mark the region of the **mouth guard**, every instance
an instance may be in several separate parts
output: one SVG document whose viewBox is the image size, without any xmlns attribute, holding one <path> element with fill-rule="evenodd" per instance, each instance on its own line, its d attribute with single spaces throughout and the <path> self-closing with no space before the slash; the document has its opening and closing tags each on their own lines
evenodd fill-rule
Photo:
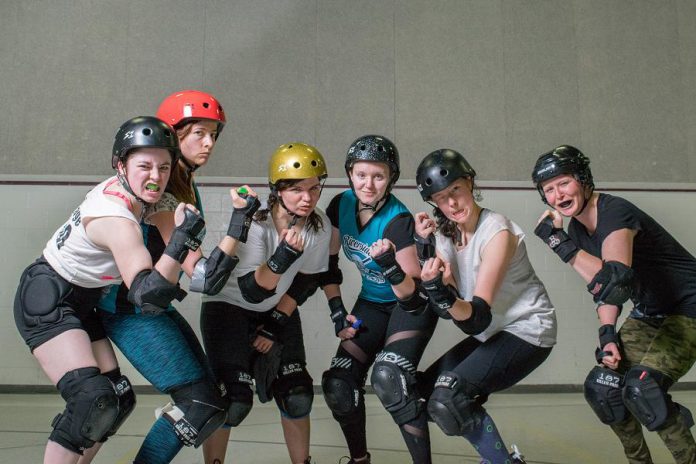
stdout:
<svg viewBox="0 0 696 464">
<path fill-rule="evenodd" d="M 146 190 L 155 192 L 159 191 L 159 185 L 150 183 L 145 186 Z"/>
</svg>

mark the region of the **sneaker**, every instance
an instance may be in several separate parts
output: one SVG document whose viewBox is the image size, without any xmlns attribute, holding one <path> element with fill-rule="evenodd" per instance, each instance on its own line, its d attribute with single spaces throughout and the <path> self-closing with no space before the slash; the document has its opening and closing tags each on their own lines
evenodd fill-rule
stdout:
<svg viewBox="0 0 696 464">
<path fill-rule="evenodd" d="M 367 454 L 367 458 L 363 460 L 357 461 L 354 460 L 348 456 L 344 456 L 340 458 L 339 463 L 339 464 L 343 464 L 344 463 L 343 459 L 348 459 L 348 461 L 345 461 L 345 464 L 371 464 L 371 456 L 369 452 Z"/>
<path fill-rule="evenodd" d="M 511 446 L 511 455 L 510 453 L 511 460 L 513 464 L 526 464 L 524 457 L 519 450 L 519 448 L 514 444 L 512 445 Z"/>
</svg>

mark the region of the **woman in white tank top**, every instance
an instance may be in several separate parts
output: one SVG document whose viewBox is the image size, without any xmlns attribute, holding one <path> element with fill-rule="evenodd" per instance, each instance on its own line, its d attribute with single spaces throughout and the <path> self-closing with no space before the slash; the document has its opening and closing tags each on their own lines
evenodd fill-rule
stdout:
<svg viewBox="0 0 696 464">
<path fill-rule="evenodd" d="M 554 310 L 543 285 L 537 277 L 528 259 L 522 230 L 508 218 L 479 206 L 480 194 L 473 183 L 476 173 L 463 156 L 454 150 L 442 149 L 428 154 L 418 167 L 416 178 L 423 201 L 434 202 L 434 220 L 426 213 L 416 214 L 416 230 L 419 255 L 424 261 L 421 276 L 430 300 L 430 308 L 442 318 L 452 321 L 467 337 L 450 349 L 425 371 L 424 389 L 428 395 L 428 413 L 446 434 L 464 436 L 477 450 L 485 463 L 521 463 L 525 462 L 513 444 L 513 452 L 509 453 L 492 419 L 482 407 L 490 394 L 514 385 L 529 374 L 547 358 L 556 340 L 556 322 Z"/>
</svg>

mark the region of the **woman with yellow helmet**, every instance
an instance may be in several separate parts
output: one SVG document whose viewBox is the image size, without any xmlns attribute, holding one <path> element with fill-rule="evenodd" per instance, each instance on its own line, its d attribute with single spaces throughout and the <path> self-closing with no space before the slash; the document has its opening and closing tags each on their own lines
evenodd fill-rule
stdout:
<svg viewBox="0 0 696 464">
<path fill-rule="evenodd" d="M 240 244 L 236 251 L 240 261 L 223 290 L 216 295 L 204 297 L 201 315 L 201 327 L 204 345 L 217 381 L 223 391 L 228 403 L 226 427 L 218 430 L 203 446 L 206 463 L 224 462 L 230 427 L 238 426 L 250 412 L 253 400 L 252 379 L 256 379 L 256 388 L 260 401 L 265 402 L 274 397 L 279 409 L 288 452 L 293 463 L 309 463 L 310 412 L 313 400 L 313 381 L 307 370 L 301 323 L 297 309 L 316 288 L 313 276 L 328 270 L 328 254 L 331 237 L 330 223 L 324 212 L 316 208 L 327 173 L 324 158 L 315 147 L 298 142 L 281 145 L 270 158 L 268 177 L 271 191 L 265 208 L 257 211 L 251 224 L 246 243 Z"/>
</svg>

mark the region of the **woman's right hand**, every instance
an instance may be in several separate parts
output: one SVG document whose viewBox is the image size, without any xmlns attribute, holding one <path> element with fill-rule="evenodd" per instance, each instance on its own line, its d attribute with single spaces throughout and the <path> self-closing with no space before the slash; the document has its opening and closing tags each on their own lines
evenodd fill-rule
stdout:
<svg viewBox="0 0 696 464">
<path fill-rule="evenodd" d="M 285 240 L 288 245 L 295 250 L 299 251 L 303 251 L 304 245 L 304 240 L 299 232 L 298 232 L 293 228 L 282 230 L 280 236 L 280 241 Z"/>
<path fill-rule="evenodd" d="M 346 318 L 348 325 L 347 327 L 338 332 L 337 337 L 341 339 L 342 341 L 347 340 L 354 338 L 356 334 L 358 329 L 353 328 L 353 324 L 357 321 L 357 317 L 353 315 L 347 315 Z"/>
<path fill-rule="evenodd" d="M 418 212 L 415 217 L 415 230 L 416 234 L 425 239 L 435 232 L 436 228 L 436 223 L 427 213 L 423 212 Z"/>
<path fill-rule="evenodd" d="M 438 257 L 433 257 L 435 258 L 428 259 L 423 265 L 421 272 L 421 280 L 425 282 L 425 281 L 429 281 L 439 276 L 445 269 L 443 261 Z"/>
<path fill-rule="evenodd" d="M 234 208 L 239 209 L 245 208 L 248 204 L 248 198 L 249 196 L 258 198 L 258 195 L 252 188 L 245 184 L 242 186 L 237 188 L 235 187 L 231 188 L 229 193 L 232 200 L 233 206 Z"/>
<path fill-rule="evenodd" d="M 547 216 L 552 219 L 554 228 L 563 229 L 563 216 L 557 211 L 553 209 L 546 209 L 542 214 L 538 220 L 537 224 L 541 223 Z"/>
<path fill-rule="evenodd" d="M 178 205 L 174 213 L 174 218 L 175 226 L 179 226 L 183 224 L 185 219 L 185 207 L 191 211 L 200 216 L 200 212 L 198 210 L 194 205 L 188 204 L 182 202 L 178 204 Z"/>
</svg>

